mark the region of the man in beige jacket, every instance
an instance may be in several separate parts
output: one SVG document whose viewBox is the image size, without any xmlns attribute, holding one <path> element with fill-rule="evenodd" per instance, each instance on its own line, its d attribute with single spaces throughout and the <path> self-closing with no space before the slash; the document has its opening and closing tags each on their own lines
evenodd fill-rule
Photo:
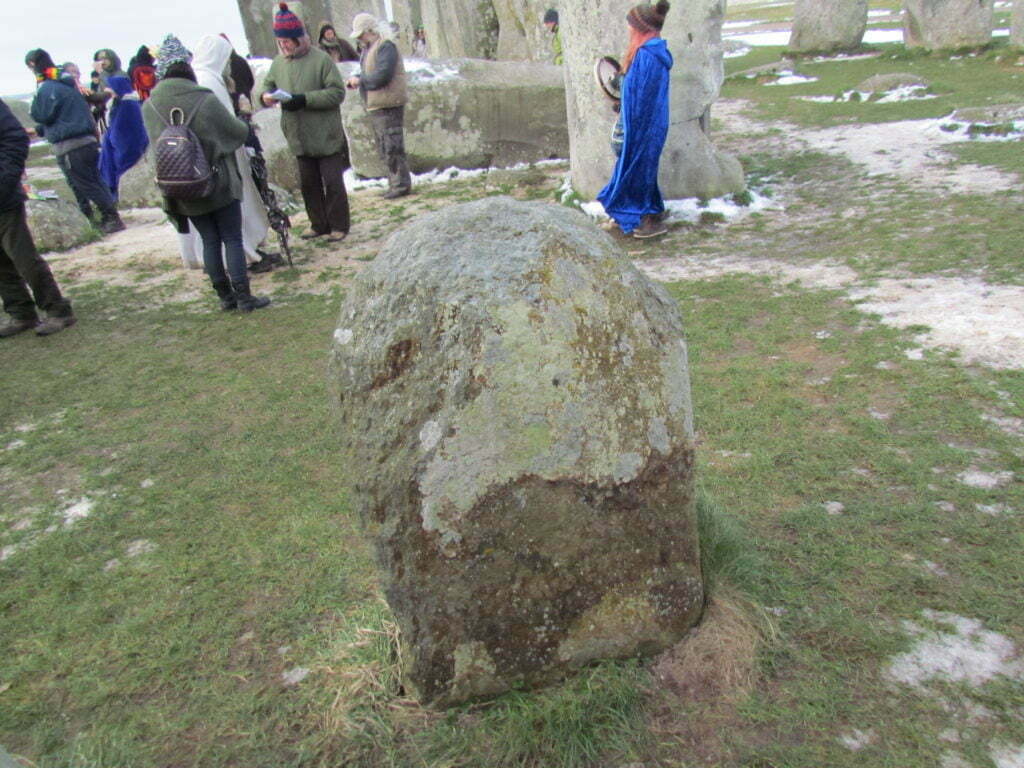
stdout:
<svg viewBox="0 0 1024 768">
<path fill-rule="evenodd" d="M 369 114 L 376 138 L 378 153 L 388 169 L 388 189 L 381 195 L 388 200 L 411 194 L 411 178 L 404 147 L 404 108 L 407 101 L 406 76 L 402 57 L 394 43 L 380 35 L 378 20 L 370 14 L 360 13 L 353 20 L 352 36 L 361 46 L 361 74 L 350 77 L 345 85 L 352 90 L 358 88 L 364 104 Z"/>
</svg>

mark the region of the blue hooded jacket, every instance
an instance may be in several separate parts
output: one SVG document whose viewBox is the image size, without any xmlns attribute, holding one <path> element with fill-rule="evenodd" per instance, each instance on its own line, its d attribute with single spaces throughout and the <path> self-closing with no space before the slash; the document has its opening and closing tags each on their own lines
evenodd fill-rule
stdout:
<svg viewBox="0 0 1024 768">
<path fill-rule="evenodd" d="M 116 201 L 118 194 L 119 178 L 137 163 L 144 153 L 149 142 L 142 116 L 140 101 L 124 98 L 133 93 L 132 83 L 126 76 L 115 75 L 108 78 L 107 86 L 116 93 L 115 103 L 109 117 L 108 129 L 103 138 L 99 164 L 100 176 L 111 192 Z"/>
<path fill-rule="evenodd" d="M 653 38 L 639 48 L 622 82 L 621 114 L 624 133 L 623 144 L 610 181 L 597 197 L 607 212 L 619 225 L 628 234 L 639 225 L 643 215 L 663 213 L 664 204 L 657 181 L 660 156 L 667 136 L 669 124 L 669 83 L 673 58 L 663 38 Z"/>
<path fill-rule="evenodd" d="M 31 106 L 31 116 L 37 124 L 36 132 L 47 139 L 51 145 L 72 139 L 96 134 L 96 127 L 89 106 L 70 77 L 62 76 L 55 80 L 45 80 L 39 85 Z"/>
</svg>

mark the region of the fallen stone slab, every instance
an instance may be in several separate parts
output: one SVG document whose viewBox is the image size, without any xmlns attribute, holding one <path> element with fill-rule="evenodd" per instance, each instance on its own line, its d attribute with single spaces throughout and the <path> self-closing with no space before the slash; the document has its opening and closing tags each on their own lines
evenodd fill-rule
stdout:
<svg viewBox="0 0 1024 768">
<path fill-rule="evenodd" d="M 687 354 L 678 307 L 668 294 L 637 271 L 610 238 L 581 214 L 559 206 L 496 197 L 443 209 L 415 220 L 391 237 L 377 258 L 356 277 L 343 304 L 331 354 L 329 375 L 339 431 L 337 465 L 350 481 L 352 502 L 375 546 L 387 598 L 399 624 L 405 688 L 425 703 L 441 707 L 549 682 L 596 660 L 656 653 L 678 642 L 701 615 L 703 601 L 693 487 L 694 448 Z"/>
<path fill-rule="evenodd" d="M 931 85 L 925 77 L 912 73 L 886 73 L 872 76 L 863 81 L 856 87 L 857 91 L 865 93 L 881 93 L 904 87 L 911 87 L 915 86 L 927 88 Z"/>
<path fill-rule="evenodd" d="M 96 231 L 74 203 L 64 200 L 29 200 L 26 205 L 28 225 L 38 252 L 62 251 L 82 245 L 96 239 L 97 235 Z"/>
</svg>

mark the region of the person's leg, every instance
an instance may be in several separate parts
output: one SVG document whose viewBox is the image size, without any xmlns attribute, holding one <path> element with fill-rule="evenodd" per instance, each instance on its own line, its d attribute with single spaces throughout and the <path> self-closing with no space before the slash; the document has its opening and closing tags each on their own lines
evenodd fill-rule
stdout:
<svg viewBox="0 0 1024 768">
<path fill-rule="evenodd" d="M 125 227 L 119 216 L 115 203 L 109 190 L 100 177 L 98 167 L 99 151 L 98 144 L 91 143 L 73 150 L 66 155 L 77 185 L 81 188 L 83 194 L 99 208 L 102 218 L 100 225 L 101 230 L 107 233 L 123 230 Z"/>
<path fill-rule="evenodd" d="M 61 293 L 46 261 L 39 256 L 28 228 L 25 206 L 21 205 L 14 210 L 0 214 L 0 247 L 14 271 L 13 276 L 9 270 L 2 281 L 5 285 L 3 292 L 5 308 L 13 317 L 18 317 L 24 322 L 37 318 L 36 307 L 46 312 L 48 319 L 36 331 L 42 336 L 62 330 L 75 322 L 71 304 Z M 28 297 L 25 291 L 25 283 L 30 288 L 34 300 Z M 14 274 L 18 277 L 19 288 L 14 287 Z M 13 302 L 13 308 L 8 309 L 8 295 Z"/>
<path fill-rule="evenodd" d="M 79 186 L 72 171 L 67 155 L 66 154 L 57 157 L 58 166 L 64 174 L 65 178 L 75 197 L 78 207 L 85 217 L 91 221 L 93 216 L 93 210 L 91 202 Z"/>
<path fill-rule="evenodd" d="M 320 172 L 323 181 L 325 192 L 327 221 L 331 232 L 342 235 L 348 234 L 350 227 L 350 209 L 344 180 L 345 162 L 345 153 L 337 153 L 326 157 L 319 158 Z"/>
<path fill-rule="evenodd" d="M 297 157 L 301 192 L 312 230 L 315 235 L 322 235 L 330 232 L 330 225 L 327 218 L 327 207 L 320 170 L 319 159 L 310 157 Z"/>
<path fill-rule="evenodd" d="M 397 197 L 407 194 L 411 191 L 411 176 L 408 166 L 404 145 L 404 107 L 384 109 L 384 127 L 382 141 L 384 159 L 388 169 L 389 183 L 389 196 Z"/>
<path fill-rule="evenodd" d="M 269 298 L 252 296 L 246 266 L 245 256 L 242 241 L 242 228 L 241 205 L 238 200 L 210 214 L 214 219 L 224 245 L 224 257 L 238 309 L 244 313 L 267 306 L 270 302 Z"/>
<path fill-rule="evenodd" d="M 226 297 L 224 294 L 225 290 L 230 294 L 230 285 L 228 277 L 224 269 L 224 263 L 222 255 L 223 246 L 218 225 L 213 213 L 197 216 L 189 216 L 189 222 L 200 235 L 202 242 L 202 250 L 204 270 L 208 275 L 215 290 L 224 302 Z"/>
<path fill-rule="evenodd" d="M 11 318 L 0 326 L 0 337 L 7 337 L 32 329 L 38 322 L 37 308 L 26 285 L 10 256 L 6 244 L 6 234 L 14 217 L 14 211 L 0 213 L 0 296 L 4 310 Z"/>
</svg>

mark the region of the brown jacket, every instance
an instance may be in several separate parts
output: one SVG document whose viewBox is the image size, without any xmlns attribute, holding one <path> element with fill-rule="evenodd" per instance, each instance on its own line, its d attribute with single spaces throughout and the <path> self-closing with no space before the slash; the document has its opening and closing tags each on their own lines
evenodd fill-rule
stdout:
<svg viewBox="0 0 1024 768">
<path fill-rule="evenodd" d="M 407 103 L 407 84 L 403 58 L 392 41 L 381 38 L 376 41 L 362 53 L 361 62 L 360 90 L 368 111 L 402 106 Z"/>
</svg>

